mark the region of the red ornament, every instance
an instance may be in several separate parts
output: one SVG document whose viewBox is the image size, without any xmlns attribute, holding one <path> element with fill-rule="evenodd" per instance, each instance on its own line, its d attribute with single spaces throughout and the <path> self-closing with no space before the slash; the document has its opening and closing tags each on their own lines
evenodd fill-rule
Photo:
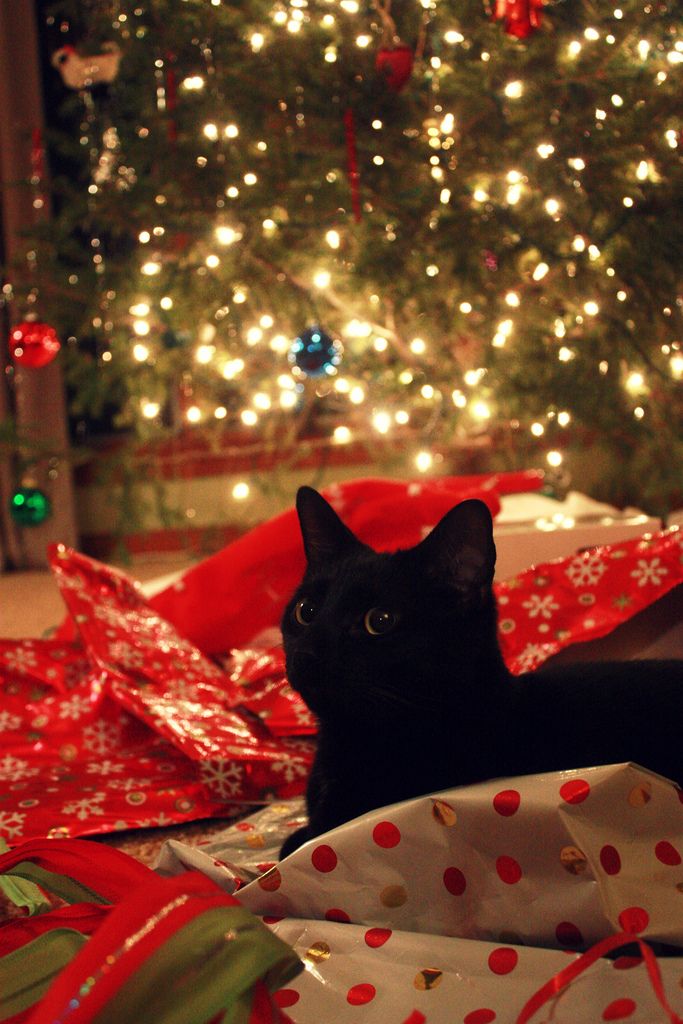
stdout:
<svg viewBox="0 0 683 1024">
<path fill-rule="evenodd" d="M 376 56 L 375 65 L 377 71 L 384 76 L 388 88 L 392 91 L 398 93 L 409 80 L 412 72 L 414 57 L 412 49 L 406 44 L 400 43 L 390 48 L 383 47 L 379 49 Z"/>
<path fill-rule="evenodd" d="M 541 10 L 544 5 L 542 0 L 496 0 L 494 18 L 504 22 L 504 28 L 507 33 L 521 39 L 526 38 L 535 30 L 539 28 L 541 23 Z"/>
<path fill-rule="evenodd" d="M 11 331 L 10 340 L 10 349 L 13 360 L 20 365 L 35 368 L 43 367 L 52 361 L 59 351 L 61 346 L 54 328 L 47 324 L 35 321 L 24 321 L 15 326 Z"/>
</svg>

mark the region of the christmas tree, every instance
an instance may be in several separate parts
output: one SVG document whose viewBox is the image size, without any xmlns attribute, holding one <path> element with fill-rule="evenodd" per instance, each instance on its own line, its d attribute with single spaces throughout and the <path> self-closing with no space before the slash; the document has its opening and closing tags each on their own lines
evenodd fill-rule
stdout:
<svg viewBox="0 0 683 1024">
<path fill-rule="evenodd" d="M 393 0 L 182 0 L 94 0 L 51 5 L 46 20 L 66 98 L 48 141 L 56 215 L 30 243 L 32 308 L 61 335 L 73 420 L 88 424 L 104 419 L 136 444 L 190 437 L 292 460 L 305 452 L 322 462 L 342 446 L 363 444 L 376 468 L 400 449 L 417 472 L 457 471 L 471 451 L 480 452 L 478 468 L 560 467 L 598 496 L 662 512 L 680 502 L 682 338 L 680 272 L 683 265 L 680 85 L 680 2 L 558 3 L 543 6 L 533 0 Z M 247 472 L 238 500 L 255 481 Z"/>
</svg>

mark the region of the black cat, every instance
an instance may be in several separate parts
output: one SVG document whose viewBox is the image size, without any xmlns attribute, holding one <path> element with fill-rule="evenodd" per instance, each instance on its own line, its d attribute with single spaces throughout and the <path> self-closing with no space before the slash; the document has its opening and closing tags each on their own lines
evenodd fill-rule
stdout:
<svg viewBox="0 0 683 1024">
<path fill-rule="evenodd" d="M 304 578 L 285 611 L 282 622 L 288 679 L 315 714 L 319 723 L 318 748 L 307 791 L 309 825 L 290 835 L 282 848 L 283 857 L 307 840 L 369 810 L 423 794 L 491 778 L 631 761 L 683 783 L 683 661 L 641 661 L 575 664 L 514 677 L 506 670 L 497 641 L 496 607 L 492 589 L 495 559 L 491 516 L 485 503 L 470 499 L 451 509 L 420 545 L 393 553 L 378 553 L 359 541 L 317 491 L 303 486 L 296 499 L 307 562 Z"/>
</svg>

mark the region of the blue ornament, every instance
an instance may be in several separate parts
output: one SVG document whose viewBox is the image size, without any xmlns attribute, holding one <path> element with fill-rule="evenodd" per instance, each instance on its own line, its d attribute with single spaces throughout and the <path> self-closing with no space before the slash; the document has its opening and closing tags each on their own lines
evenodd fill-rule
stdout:
<svg viewBox="0 0 683 1024">
<path fill-rule="evenodd" d="M 341 360 L 342 354 L 342 346 L 340 342 L 333 339 L 318 326 L 314 325 L 305 329 L 296 339 L 289 350 L 289 361 L 307 376 L 314 377 L 333 373 Z"/>
</svg>

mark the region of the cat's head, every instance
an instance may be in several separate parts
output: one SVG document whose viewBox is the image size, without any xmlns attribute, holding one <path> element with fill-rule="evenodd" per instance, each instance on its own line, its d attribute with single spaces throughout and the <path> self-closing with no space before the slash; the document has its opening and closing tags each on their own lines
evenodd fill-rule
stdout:
<svg viewBox="0 0 683 1024">
<path fill-rule="evenodd" d="M 307 562 L 304 577 L 284 612 L 282 626 L 289 681 L 321 720 L 337 714 L 352 718 L 374 710 L 389 718 L 406 714 L 415 705 L 436 709 L 453 700 L 455 690 L 466 701 L 474 680 L 490 658 L 492 667 L 499 660 L 492 589 L 495 555 L 490 511 L 482 501 L 468 500 L 451 509 L 419 545 L 392 553 L 378 553 L 358 540 L 323 497 L 310 487 L 302 487 L 297 494 L 297 508 Z"/>
</svg>

